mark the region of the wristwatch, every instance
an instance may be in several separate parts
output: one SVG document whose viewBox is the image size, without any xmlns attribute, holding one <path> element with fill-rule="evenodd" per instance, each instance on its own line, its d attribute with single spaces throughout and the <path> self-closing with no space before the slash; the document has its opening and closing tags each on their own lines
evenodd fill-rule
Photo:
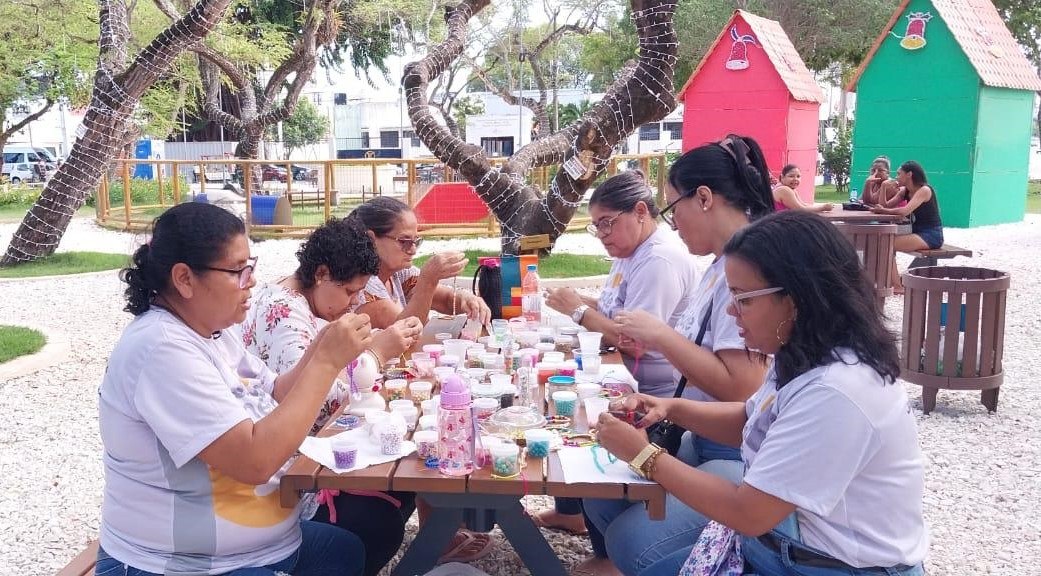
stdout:
<svg viewBox="0 0 1041 576">
<path fill-rule="evenodd" d="M 657 457 L 665 451 L 656 444 L 651 443 L 642 450 L 633 460 L 629 462 L 629 466 L 635 473 L 644 478 L 651 479 L 654 471 Z"/>
<path fill-rule="evenodd" d="M 587 311 L 590 307 L 589 305 L 584 304 L 580 305 L 572 312 L 571 316 L 571 320 L 577 324 L 581 324 L 582 319 Z"/>
</svg>

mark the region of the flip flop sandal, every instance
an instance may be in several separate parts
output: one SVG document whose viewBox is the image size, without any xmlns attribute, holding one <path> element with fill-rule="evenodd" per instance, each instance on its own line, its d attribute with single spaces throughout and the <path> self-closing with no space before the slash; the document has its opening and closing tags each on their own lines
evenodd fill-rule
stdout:
<svg viewBox="0 0 1041 576">
<path fill-rule="evenodd" d="M 440 564 L 451 562 L 469 563 L 480 559 L 486 556 L 491 552 L 494 542 L 490 534 L 473 532 L 465 529 L 460 529 L 453 540 L 459 539 L 457 543 L 441 556 L 438 562 Z"/>
<path fill-rule="evenodd" d="M 576 536 L 584 536 L 588 535 L 588 530 L 585 526 L 579 531 L 572 530 L 562 526 L 546 524 L 539 514 L 532 514 L 525 512 L 531 519 L 534 524 L 539 528 L 544 528 L 549 530 L 562 532 Z"/>
</svg>

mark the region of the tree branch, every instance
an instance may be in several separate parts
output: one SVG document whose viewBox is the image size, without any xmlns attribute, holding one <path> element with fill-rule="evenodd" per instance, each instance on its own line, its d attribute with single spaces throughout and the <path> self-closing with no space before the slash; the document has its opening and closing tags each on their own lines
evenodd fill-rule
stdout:
<svg viewBox="0 0 1041 576">
<path fill-rule="evenodd" d="M 0 140 L 5 142 L 9 137 L 23 129 L 25 126 L 39 118 L 53 107 L 55 101 L 51 98 L 47 96 L 45 104 L 42 108 L 28 115 L 21 120 L 7 127 L 7 129 L 0 132 Z"/>
</svg>

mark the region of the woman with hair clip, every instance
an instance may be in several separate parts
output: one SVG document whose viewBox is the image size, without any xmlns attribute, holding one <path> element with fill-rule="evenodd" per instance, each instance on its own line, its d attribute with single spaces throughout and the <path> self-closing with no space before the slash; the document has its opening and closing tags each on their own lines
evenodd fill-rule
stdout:
<svg viewBox="0 0 1041 576">
<path fill-rule="evenodd" d="M 679 235 L 692 255 L 702 256 L 711 254 L 716 257 L 693 292 L 693 298 L 674 328 L 643 310 L 623 311 L 613 316 L 622 342 L 660 353 L 675 369 L 674 380 L 684 385 L 683 396 L 704 401 L 743 402 L 757 389 L 766 371 L 765 356 L 748 352 L 733 317 L 725 313 L 730 293 L 724 273 L 723 247 L 739 229 L 774 210 L 765 160 L 758 144 L 751 138 L 732 135 L 719 142 L 692 149 L 679 158 L 670 169 L 665 191 L 668 204 L 662 211 L 662 217 Z M 707 524 L 707 518 L 670 495 L 665 521 L 651 521 L 643 505 L 622 500 L 583 500 L 583 506 L 592 523 L 604 534 L 610 562 L 600 561 L 590 573 L 606 574 L 616 569 L 630 576 L 689 543 L 689 535 Z M 688 464 L 721 476 L 741 475 L 740 451 L 697 434 L 686 434 L 678 455 Z"/>
<path fill-rule="evenodd" d="M 646 414 L 633 426 L 605 413 L 600 419 L 597 438 L 606 449 L 667 490 L 670 495 L 713 521 L 684 535 L 686 543 L 639 572 L 643 576 L 755 573 L 760 576 L 921 575 L 929 541 L 922 511 L 923 467 L 915 423 L 904 388 L 895 383 L 900 371 L 895 339 L 885 326 L 870 280 L 864 275 L 856 252 L 833 225 L 813 214 L 786 211 L 763 219 L 736 233 L 723 249 L 729 294 L 727 305 L 749 349 L 773 355 L 774 361 L 759 390 L 746 402 L 706 402 L 635 395 L 624 400 L 625 409 Z M 691 467 L 649 443 L 643 428 L 666 418 L 702 435 L 741 449 L 744 472 L 720 477 Z"/>
<path fill-rule="evenodd" d="M 372 345 L 367 316 L 346 314 L 320 331 L 294 368 L 277 375 L 244 349 L 241 338 L 227 329 L 245 320 L 257 259 L 252 257 L 242 220 L 214 205 L 189 202 L 177 205 L 155 219 L 151 240 L 135 252 L 131 265 L 120 273 L 126 285 L 127 311 L 135 315 L 113 350 L 99 393 L 99 425 L 104 448 L 105 486 L 96 574 L 230 574 L 361 575 L 366 551 L 356 535 L 333 525 L 301 520 L 299 508 L 282 508 L 278 496 L 280 478 L 290 466 L 339 372 Z"/>
<path fill-rule="evenodd" d="M 658 208 L 643 173 L 638 170 L 629 170 L 608 179 L 598 186 L 588 202 L 592 222 L 586 230 L 599 239 L 613 260 L 607 282 L 597 299 L 581 296 L 572 288 L 547 289 L 546 304 L 589 330 L 603 333 L 603 344 L 619 347 L 619 336 L 613 316 L 624 310 L 644 310 L 673 327 L 687 306 L 699 277 L 696 264 L 674 233 L 660 228 L 657 223 Z M 676 388 L 672 367 L 660 353 L 642 350 L 631 345 L 620 346 L 624 365 L 633 372 L 642 392 L 656 396 L 671 396 Z M 557 498 L 554 510 L 546 511 L 534 517 L 540 527 L 563 529 L 578 534 L 586 532 L 579 499 Z M 594 549 L 603 550 L 599 535 L 593 534 Z"/>
</svg>

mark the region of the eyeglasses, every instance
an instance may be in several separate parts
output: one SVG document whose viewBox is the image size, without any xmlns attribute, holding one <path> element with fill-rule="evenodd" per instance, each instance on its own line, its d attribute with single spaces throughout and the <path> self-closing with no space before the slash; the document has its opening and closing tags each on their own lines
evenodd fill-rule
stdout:
<svg viewBox="0 0 1041 576">
<path fill-rule="evenodd" d="M 587 233 L 597 237 L 610 235 L 615 221 L 625 212 L 622 212 L 610 218 L 602 218 L 598 221 L 590 224 L 586 226 Z"/>
<path fill-rule="evenodd" d="M 678 198 L 669 204 L 658 213 L 662 218 L 670 227 L 673 231 L 677 229 L 674 219 L 674 210 L 676 205 L 682 200 L 686 198 L 692 197 L 692 194 L 686 194 L 678 196 Z"/>
<path fill-rule="evenodd" d="M 215 271 L 219 271 L 238 275 L 239 279 L 238 287 L 242 289 L 246 288 L 252 278 L 258 259 L 258 257 L 252 257 L 247 260 L 246 265 L 238 269 L 231 269 L 216 267 L 203 267 L 203 269 Z"/>
<path fill-rule="evenodd" d="M 403 251 L 407 252 L 414 249 L 418 250 L 424 239 L 419 237 L 415 238 L 403 237 L 396 237 L 386 236 L 386 237 L 396 241 Z"/>
<path fill-rule="evenodd" d="M 785 288 L 779 287 L 771 287 L 758 290 L 741 293 L 736 293 L 732 294 L 732 297 L 735 309 L 738 315 L 743 314 L 742 306 L 752 299 L 758 297 L 785 291 Z"/>
</svg>

